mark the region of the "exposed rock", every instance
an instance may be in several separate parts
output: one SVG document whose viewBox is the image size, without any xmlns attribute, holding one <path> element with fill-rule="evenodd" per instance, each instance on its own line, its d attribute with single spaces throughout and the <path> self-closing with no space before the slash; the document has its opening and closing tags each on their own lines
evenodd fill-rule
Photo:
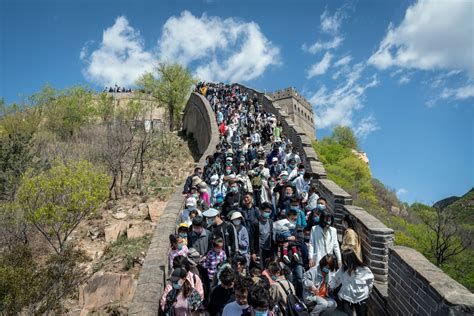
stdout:
<svg viewBox="0 0 474 316">
<path fill-rule="evenodd" d="M 80 286 L 79 291 L 79 306 L 86 310 L 98 309 L 114 302 L 121 302 L 122 306 L 128 305 L 133 297 L 136 286 L 136 282 L 131 275 L 121 274 L 106 272 L 97 272 L 88 280 L 86 284 Z"/>
<path fill-rule="evenodd" d="M 397 216 L 401 215 L 400 214 L 400 208 L 393 206 L 391 206 L 391 210 L 390 210 L 392 214 L 396 215 Z"/>
<path fill-rule="evenodd" d="M 166 204 L 165 202 L 155 201 L 153 202 L 148 204 L 148 217 L 151 221 L 155 223 L 158 222 L 159 219 L 163 212 L 165 208 Z"/>
<path fill-rule="evenodd" d="M 144 222 L 137 224 L 131 224 L 127 230 L 127 236 L 129 239 L 132 238 L 137 238 L 142 237 L 148 234 L 152 234 L 153 232 L 153 227 L 149 221 L 144 221 Z"/>
<path fill-rule="evenodd" d="M 112 242 L 116 240 L 121 234 L 125 233 L 127 229 L 127 225 L 125 222 L 121 221 L 122 222 L 113 223 L 107 227 L 105 229 L 105 238 L 106 242 Z"/>
<path fill-rule="evenodd" d="M 113 213 L 112 216 L 113 217 L 116 219 L 121 220 L 121 219 L 125 219 L 127 216 L 128 215 L 124 212 L 120 211 L 119 212 Z"/>
<path fill-rule="evenodd" d="M 100 229 L 97 227 L 94 227 L 90 228 L 87 232 L 87 236 L 91 238 L 93 240 L 94 240 L 98 238 L 100 234 Z"/>
</svg>

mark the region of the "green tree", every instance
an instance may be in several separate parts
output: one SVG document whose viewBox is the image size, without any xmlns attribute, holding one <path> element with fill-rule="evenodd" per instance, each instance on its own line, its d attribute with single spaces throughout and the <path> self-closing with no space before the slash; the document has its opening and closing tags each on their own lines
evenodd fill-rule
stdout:
<svg viewBox="0 0 474 316">
<path fill-rule="evenodd" d="M 52 168 L 37 175 L 27 172 L 23 178 L 18 194 L 19 204 L 24 210 L 26 219 L 35 226 L 57 253 L 61 253 L 65 247 L 68 237 L 81 221 L 87 216 L 92 215 L 107 197 L 108 190 L 107 186 L 109 179 L 107 175 L 96 170 L 92 164 L 86 161 L 76 161 L 65 164 L 57 160 Z"/>
<path fill-rule="evenodd" d="M 340 126 L 336 126 L 333 130 L 332 134 L 332 138 L 346 148 L 358 150 L 358 142 L 351 128 L 350 127 Z"/>
<path fill-rule="evenodd" d="M 16 104 L 6 106 L 3 100 L 0 100 L 0 199 L 13 200 L 22 174 L 31 165 L 33 157 L 32 150 L 32 146 L 33 138 L 38 128 L 40 117 L 37 110 L 34 108 L 20 106 Z"/>
<path fill-rule="evenodd" d="M 47 103 L 43 105 L 46 118 L 46 125 L 49 130 L 59 136 L 64 140 L 70 138 L 82 127 L 90 120 L 96 110 L 94 107 L 94 94 L 82 87 L 73 87 L 61 91 L 57 91 L 52 96 L 52 92 L 49 89 L 44 92 L 46 96 L 37 95 L 35 99 Z"/>
<path fill-rule="evenodd" d="M 425 207 L 419 206 L 417 212 L 430 231 L 430 249 L 435 261 L 436 265 L 441 266 L 451 258 L 463 253 L 472 243 L 470 234 L 467 234 L 461 230 L 461 225 L 456 220 L 455 214 L 447 209 L 443 210 L 438 208 Z"/>
<path fill-rule="evenodd" d="M 156 79 L 152 73 L 146 73 L 137 80 L 137 85 L 147 92 L 151 92 L 151 96 L 161 105 L 166 107 L 169 119 L 169 128 L 172 132 L 176 126 L 176 122 L 180 120 L 182 111 L 191 92 L 192 86 L 196 81 L 192 76 L 189 70 L 176 63 L 175 64 L 159 63 L 157 67 L 154 68 L 155 73 L 159 79 Z"/>
</svg>

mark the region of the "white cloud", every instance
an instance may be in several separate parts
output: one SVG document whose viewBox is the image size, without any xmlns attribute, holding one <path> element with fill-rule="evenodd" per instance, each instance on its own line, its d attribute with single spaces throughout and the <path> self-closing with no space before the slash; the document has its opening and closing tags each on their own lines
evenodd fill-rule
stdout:
<svg viewBox="0 0 474 316">
<path fill-rule="evenodd" d="M 406 75 L 403 75 L 399 78 L 398 83 L 401 85 L 408 84 L 411 80 L 410 76 Z"/>
<path fill-rule="evenodd" d="M 344 39 L 344 38 L 340 36 L 336 36 L 330 41 L 326 42 L 318 41 L 309 47 L 305 44 L 302 45 L 302 49 L 307 52 L 312 54 L 316 54 L 320 51 L 338 48 L 342 43 Z"/>
<path fill-rule="evenodd" d="M 404 188 L 401 188 L 396 191 L 396 195 L 399 196 L 404 195 L 408 193 L 408 190 Z"/>
<path fill-rule="evenodd" d="M 336 62 L 334 64 L 335 67 L 339 67 L 344 66 L 348 64 L 352 61 L 352 57 L 349 55 L 347 55 L 343 57 Z"/>
<path fill-rule="evenodd" d="M 458 0 L 454 1 L 420 0 L 408 8 L 401 24 L 397 27 L 390 25 L 385 37 L 381 42 L 377 51 L 369 58 L 368 62 L 380 69 L 385 69 L 392 66 L 425 70 L 453 69 L 466 71 L 472 78 L 474 74 L 474 61 L 473 57 L 474 37 L 474 25 L 473 20 L 474 2 Z"/>
<path fill-rule="evenodd" d="M 456 88 L 445 88 L 442 93 L 440 97 L 443 99 L 449 99 L 464 100 L 468 98 L 474 97 L 474 84 L 470 84 L 462 87 Z"/>
<path fill-rule="evenodd" d="M 331 16 L 327 10 L 326 10 L 322 13 L 320 17 L 321 23 L 321 29 L 322 31 L 327 33 L 334 34 L 338 33 L 340 26 L 341 28 L 342 21 L 345 17 L 344 11 L 341 9 L 337 10 L 334 15 Z"/>
<path fill-rule="evenodd" d="M 131 27 L 127 19 L 123 16 L 119 16 L 115 21 L 114 25 L 103 31 L 102 41 L 97 49 L 90 54 L 88 52 L 89 42 L 87 42 L 81 51 L 80 57 L 86 64 L 86 68 L 82 70 L 86 78 L 95 83 L 101 85 L 111 85 L 116 83 L 122 86 L 133 85 L 136 79 L 142 74 L 147 71 L 151 71 L 155 60 L 154 55 L 144 49 L 143 41 L 138 31 Z"/>
<path fill-rule="evenodd" d="M 313 64 L 310 68 L 307 73 L 307 78 L 309 79 L 315 76 L 321 75 L 325 73 L 327 73 L 326 72 L 330 66 L 331 60 L 333 56 L 330 53 L 326 52 L 324 56 L 320 62 Z"/>
<path fill-rule="evenodd" d="M 329 91 L 324 85 L 315 93 L 309 97 L 309 101 L 313 106 L 316 124 L 317 128 L 328 128 L 336 125 L 353 126 L 353 115 L 354 111 L 362 109 L 364 105 L 366 90 L 378 85 L 378 81 L 375 75 L 367 80 L 362 80 L 362 75 L 365 67 L 361 62 L 350 67 L 350 70 L 344 73 L 344 80 L 339 86 L 334 89 Z M 361 83 L 361 80 L 366 82 Z"/>
<path fill-rule="evenodd" d="M 253 22 L 244 22 L 231 18 L 223 19 L 219 17 L 209 17 L 204 14 L 199 18 L 184 10 L 180 16 L 174 16 L 168 19 L 163 27 L 163 33 L 158 43 L 161 60 L 175 61 L 185 65 L 196 62 L 196 75 L 201 79 L 209 81 L 246 81 L 254 79 L 262 75 L 269 66 L 280 64 L 279 48 L 269 41 L 261 31 L 259 25 Z"/>
<path fill-rule="evenodd" d="M 86 42 L 80 53 L 80 57 L 86 64 L 83 73 L 88 80 L 101 85 L 110 85 L 115 83 L 125 86 L 133 85 L 138 77 L 147 71 L 151 71 L 157 61 L 177 62 L 188 67 L 192 67 L 199 78 L 208 81 L 246 81 L 254 79 L 262 75 L 269 66 L 281 64 L 279 48 L 269 41 L 261 31 L 259 25 L 253 22 L 244 22 L 231 18 L 224 19 L 203 15 L 197 18 L 188 11 L 184 11 L 178 16 L 172 16 L 163 24 L 162 35 L 158 40 L 156 49 L 147 51 L 139 32 L 129 25 L 128 20 L 122 16 L 117 18 L 114 25 L 104 30 L 102 41 L 97 48 L 89 54 L 90 42 Z"/>
<path fill-rule="evenodd" d="M 373 115 L 368 115 L 370 116 L 366 117 L 359 122 L 356 127 L 354 131 L 356 136 L 360 139 L 365 139 L 368 135 L 377 130 L 380 129 L 375 118 L 374 119 Z"/>
</svg>

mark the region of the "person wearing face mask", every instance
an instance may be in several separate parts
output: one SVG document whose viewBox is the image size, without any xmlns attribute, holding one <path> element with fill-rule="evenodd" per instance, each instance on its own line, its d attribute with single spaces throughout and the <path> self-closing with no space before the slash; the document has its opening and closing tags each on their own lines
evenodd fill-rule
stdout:
<svg viewBox="0 0 474 316">
<path fill-rule="evenodd" d="M 341 250 L 344 251 L 350 248 L 354 250 L 355 253 L 359 260 L 359 261 L 363 262 L 362 254 L 361 249 L 361 243 L 360 238 L 356 231 L 356 219 L 352 215 L 346 214 L 342 221 L 342 225 L 344 229 L 341 247 Z"/>
<path fill-rule="evenodd" d="M 241 213 L 237 211 L 236 211 L 231 214 L 230 220 L 236 231 L 238 243 L 238 248 L 237 252 L 242 255 L 244 255 L 247 259 L 248 260 L 249 259 L 248 254 L 249 256 L 249 237 L 247 229 L 244 225 L 244 219 Z"/>
<path fill-rule="evenodd" d="M 242 195 L 239 191 L 239 186 L 238 182 L 234 180 L 230 182 L 229 190 L 226 195 L 224 201 L 224 203 L 222 207 L 222 216 L 227 217 L 227 216 L 232 209 L 236 209 L 239 208 L 241 200 Z"/>
<path fill-rule="evenodd" d="M 168 254 L 170 266 L 172 266 L 173 260 L 176 256 L 187 256 L 188 252 L 187 246 L 183 244 L 183 239 L 180 235 L 176 235 L 172 234 L 169 237 L 170 243 L 170 247 L 169 256 Z"/>
<path fill-rule="evenodd" d="M 273 316 L 274 314 L 270 311 L 271 305 L 271 298 L 268 289 L 258 286 L 252 288 L 250 295 L 250 304 L 252 309 L 251 316 Z"/>
<path fill-rule="evenodd" d="M 243 224 L 247 227 L 250 227 L 251 223 L 257 220 L 259 216 L 259 211 L 258 207 L 255 206 L 253 202 L 253 194 L 249 192 L 246 192 L 243 197 L 242 205 L 240 209 L 244 217 L 245 221 Z"/>
<path fill-rule="evenodd" d="M 293 177 L 297 175 L 296 163 L 295 159 L 292 158 L 288 160 L 287 166 L 286 170 L 290 176 L 294 176 Z"/>
<path fill-rule="evenodd" d="M 317 200 L 319 199 L 319 195 L 317 191 L 316 185 L 312 184 L 311 184 L 308 191 L 308 197 L 306 203 L 305 210 L 307 211 L 307 215 L 310 215 L 310 211 L 311 212 L 317 208 Z M 310 220 L 308 217 L 308 221 Z"/>
<path fill-rule="evenodd" d="M 336 309 L 337 305 L 336 301 L 329 297 L 329 285 L 333 276 L 332 273 L 336 271 L 336 259 L 334 255 L 325 255 L 320 261 L 318 266 L 315 266 L 305 272 L 303 279 L 304 291 L 303 297 L 305 303 L 309 306 L 314 306 L 311 315 L 318 315 L 325 311 L 333 311 Z"/>
<path fill-rule="evenodd" d="M 185 316 L 198 310 L 202 304 L 202 299 L 199 293 L 195 290 L 187 279 L 188 272 L 183 268 L 178 268 L 173 271 L 169 280 L 171 287 L 167 287 L 168 291 L 164 291 L 161 301 L 161 308 L 165 315 Z"/>
<path fill-rule="evenodd" d="M 285 170 L 284 166 L 281 164 L 279 162 L 277 157 L 273 157 L 271 163 L 269 172 L 271 177 L 275 177 L 279 176 L 281 172 Z"/>
<path fill-rule="evenodd" d="M 313 227 L 311 231 L 311 239 L 310 246 L 308 250 L 309 262 L 310 268 L 318 264 L 322 257 L 328 254 L 334 254 L 336 257 L 338 262 L 338 266 L 342 266 L 341 258 L 341 254 L 339 245 L 337 237 L 337 233 L 336 228 L 332 227 L 333 221 L 333 217 L 331 213 L 326 209 L 320 213 L 322 214 L 320 215 L 319 225 Z"/>
<path fill-rule="evenodd" d="M 270 258 L 274 255 L 275 251 L 275 245 L 272 238 L 273 234 L 273 222 L 270 217 L 272 211 L 270 203 L 263 203 L 258 220 L 251 223 L 250 230 L 250 245 L 251 263 L 251 267 L 257 267 L 261 268 L 268 258 Z"/>
<path fill-rule="evenodd" d="M 296 166 L 298 167 L 293 168 L 291 172 L 289 174 L 289 180 L 292 184 L 296 186 L 296 184 L 295 180 L 299 177 L 303 178 L 303 177 L 305 173 L 305 168 L 304 164 L 301 163 Z"/>
<path fill-rule="evenodd" d="M 236 280 L 236 276 L 234 271 L 230 267 L 222 270 L 218 276 L 215 277 L 219 279 L 219 284 L 214 287 L 213 288 L 210 295 L 209 302 L 207 310 L 211 316 L 218 316 L 222 315 L 223 310 L 226 304 L 234 300 L 234 287 Z"/>
<path fill-rule="evenodd" d="M 234 316 L 247 315 L 251 315 L 251 308 L 248 302 L 249 289 L 247 284 L 246 284 L 245 280 L 241 280 L 236 283 L 234 287 L 234 291 L 235 301 L 232 302 L 225 305 L 222 316 Z"/>
<path fill-rule="evenodd" d="M 273 303 L 281 308 L 275 315 L 287 315 L 287 311 L 286 308 L 288 296 L 287 293 L 295 293 L 295 289 L 292 283 L 287 280 L 284 275 L 280 262 L 273 262 L 272 265 L 275 265 L 268 270 L 273 273 L 271 276 L 272 282 L 269 289 L 269 293 Z"/>
<path fill-rule="evenodd" d="M 206 255 L 203 261 L 202 266 L 207 269 L 208 274 L 208 278 L 212 283 L 212 281 L 217 270 L 218 265 L 228 259 L 224 250 L 223 249 L 224 245 L 223 238 L 218 237 L 213 240 L 213 248 L 210 249 Z"/>
<path fill-rule="evenodd" d="M 191 230 L 188 235 L 188 247 L 196 249 L 201 256 L 204 256 L 208 252 L 210 241 L 210 232 L 206 229 L 204 227 L 203 221 L 203 217 L 199 216 L 192 219 L 192 226 Z"/>
<path fill-rule="evenodd" d="M 178 235 L 182 238 L 183 242 L 183 245 L 187 246 L 188 244 L 188 235 L 189 229 L 188 231 L 189 225 L 186 223 L 182 223 L 177 226 Z"/>
<path fill-rule="evenodd" d="M 213 208 L 211 208 L 202 213 L 204 217 L 205 217 L 208 229 L 211 231 L 211 239 L 214 240 L 217 238 L 221 238 L 223 241 L 223 249 L 225 252 L 227 257 L 229 258 L 236 254 L 238 248 L 236 232 L 232 224 L 228 222 L 224 222 L 219 215 L 219 211 Z"/>
<path fill-rule="evenodd" d="M 297 195 L 301 198 L 306 200 L 308 197 L 309 192 L 311 185 L 312 178 L 310 173 L 309 172 L 305 172 L 303 168 L 302 172 L 300 169 L 299 174 L 293 182 L 293 183 L 296 189 Z"/>
</svg>

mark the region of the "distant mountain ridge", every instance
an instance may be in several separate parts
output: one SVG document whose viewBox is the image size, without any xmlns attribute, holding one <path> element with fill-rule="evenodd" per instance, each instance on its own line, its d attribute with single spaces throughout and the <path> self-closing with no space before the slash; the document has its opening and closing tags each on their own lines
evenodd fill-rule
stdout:
<svg viewBox="0 0 474 316">
<path fill-rule="evenodd" d="M 438 208 L 443 209 L 447 207 L 461 199 L 468 197 L 469 194 L 474 192 L 474 187 L 467 192 L 467 193 L 460 197 L 456 196 L 452 196 L 438 201 L 431 206 L 434 208 Z"/>
</svg>

